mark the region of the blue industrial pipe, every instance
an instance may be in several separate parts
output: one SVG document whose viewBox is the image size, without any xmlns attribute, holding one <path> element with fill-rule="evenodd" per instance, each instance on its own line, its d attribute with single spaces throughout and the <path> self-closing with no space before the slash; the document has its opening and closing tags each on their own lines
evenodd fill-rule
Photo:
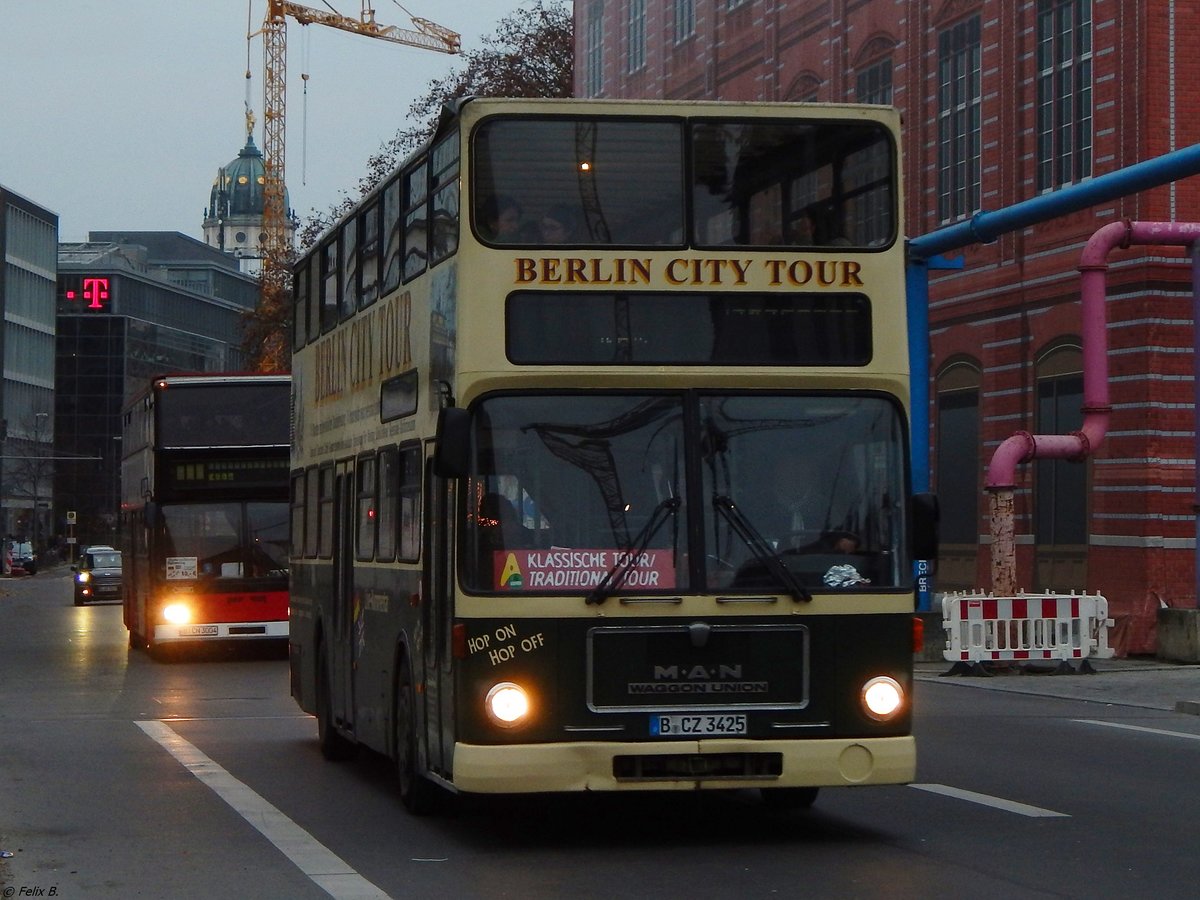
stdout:
<svg viewBox="0 0 1200 900">
<path fill-rule="evenodd" d="M 1200 173 L 1200 143 L 1075 185 L 1020 202 L 994 212 L 981 211 L 970 219 L 913 239 L 908 243 L 909 255 L 925 259 L 970 244 L 991 242 L 1003 234 L 1103 202 Z"/>
<path fill-rule="evenodd" d="M 990 243 L 1003 234 L 1092 206 L 1096 204 L 1182 179 L 1200 173 L 1200 143 L 1167 154 L 991 212 L 981 211 L 970 219 L 912 239 L 908 243 L 908 266 L 906 278 L 908 334 L 911 374 L 911 406 L 912 428 L 910 439 L 913 491 L 928 491 L 930 484 L 929 410 L 931 378 L 929 364 L 928 269 L 938 267 L 931 259 L 950 250 L 978 243 Z M 926 595 L 918 599 L 918 609 L 928 609 Z"/>
</svg>

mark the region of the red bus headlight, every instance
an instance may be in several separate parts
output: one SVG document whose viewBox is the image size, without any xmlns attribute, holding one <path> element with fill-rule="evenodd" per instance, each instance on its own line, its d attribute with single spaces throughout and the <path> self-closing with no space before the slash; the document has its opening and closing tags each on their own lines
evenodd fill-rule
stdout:
<svg viewBox="0 0 1200 900">
<path fill-rule="evenodd" d="M 163 608 L 162 613 L 163 619 L 170 624 L 181 625 L 189 623 L 192 619 L 192 612 L 188 602 L 177 599 L 169 603 Z"/>
</svg>

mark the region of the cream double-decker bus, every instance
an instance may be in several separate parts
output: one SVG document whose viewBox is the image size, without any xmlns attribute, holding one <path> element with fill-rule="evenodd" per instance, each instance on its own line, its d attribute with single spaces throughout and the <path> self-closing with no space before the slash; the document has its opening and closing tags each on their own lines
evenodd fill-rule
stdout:
<svg viewBox="0 0 1200 900">
<path fill-rule="evenodd" d="M 404 803 L 425 812 L 447 791 L 490 793 L 757 788 L 770 803 L 810 805 L 820 786 L 901 783 L 915 776 L 912 729 L 913 556 L 933 557 L 932 501 L 911 498 L 898 113 L 880 106 L 469 99 L 447 108 L 432 139 L 317 243 L 296 267 L 290 644 L 293 696 L 317 721 L 322 752 L 336 759 L 363 745 L 395 759 Z"/>
</svg>

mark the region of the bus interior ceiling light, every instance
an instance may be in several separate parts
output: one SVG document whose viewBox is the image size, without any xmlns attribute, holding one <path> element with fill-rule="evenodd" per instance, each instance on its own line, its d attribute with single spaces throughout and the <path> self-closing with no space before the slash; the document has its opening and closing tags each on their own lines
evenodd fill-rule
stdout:
<svg viewBox="0 0 1200 900">
<path fill-rule="evenodd" d="M 904 691 L 900 684 L 893 678 L 886 676 L 877 676 L 867 681 L 862 688 L 861 695 L 863 706 L 868 715 L 877 720 L 883 721 L 891 718 L 901 710 L 904 704 Z"/>
<path fill-rule="evenodd" d="M 493 686 L 489 691 L 485 701 L 488 714 L 496 723 L 504 727 L 510 727 L 519 723 L 528 715 L 530 706 L 528 697 L 524 689 L 512 682 L 502 682 Z"/>
</svg>

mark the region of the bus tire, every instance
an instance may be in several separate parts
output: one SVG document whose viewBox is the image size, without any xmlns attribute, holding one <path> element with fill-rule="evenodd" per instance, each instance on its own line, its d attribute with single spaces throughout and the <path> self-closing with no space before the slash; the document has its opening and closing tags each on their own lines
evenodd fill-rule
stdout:
<svg viewBox="0 0 1200 900">
<path fill-rule="evenodd" d="M 773 810 L 784 810 L 807 809 L 813 805 L 818 795 L 819 787 L 792 787 L 790 788 L 764 788 L 760 791 L 763 802 L 766 807 Z"/>
<path fill-rule="evenodd" d="M 355 744 L 337 731 L 332 719 L 332 692 L 328 662 L 323 644 L 318 653 L 316 693 L 316 715 L 318 727 L 318 744 L 323 757 L 330 761 L 343 761 L 351 758 L 357 749 Z"/>
<path fill-rule="evenodd" d="M 429 815 L 437 810 L 440 800 L 440 788 L 418 771 L 416 712 L 413 688 L 406 661 L 401 660 L 396 697 L 395 724 L 395 749 L 396 767 L 401 801 L 409 812 L 418 816 Z"/>
</svg>

